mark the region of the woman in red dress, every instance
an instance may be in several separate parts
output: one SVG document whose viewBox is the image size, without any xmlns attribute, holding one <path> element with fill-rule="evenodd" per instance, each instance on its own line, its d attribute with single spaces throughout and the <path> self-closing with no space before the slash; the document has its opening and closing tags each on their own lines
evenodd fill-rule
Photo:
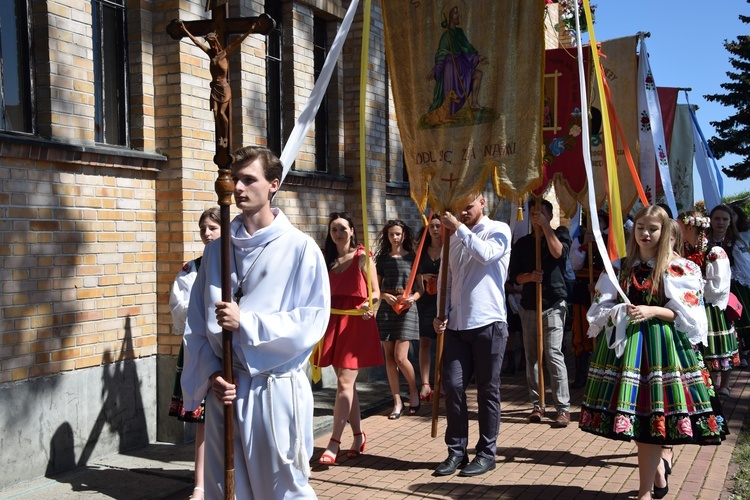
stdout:
<svg viewBox="0 0 750 500">
<path fill-rule="evenodd" d="M 332 309 L 348 310 L 359 309 L 365 311 L 360 315 L 332 314 L 323 341 L 320 366 L 333 366 L 337 376 L 337 391 L 334 408 L 332 435 L 326 449 L 319 459 L 319 464 L 332 465 L 337 461 L 342 433 L 348 419 L 352 429 L 354 442 L 347 454 L 348 458 L 355 458 L 365 451 L 366 436 L 361 427 L 360 406 L 355 384 L 359 368 L 384 364 L 377 325 L 374 319 L 374 311 L 369 308 L 367 284 L 367 262 L 369 258 L 369 281 L 372 287 L 373 303 L 377 302 L 380 295 L 374 262 L 357 240 L 356 233 L 351 217 L 345 212 L 334 212 L 329 216 L 328 232 L 324 248 L 325 259 L 328 266 L 332 297 L 331 302 Z"/>
</svg>

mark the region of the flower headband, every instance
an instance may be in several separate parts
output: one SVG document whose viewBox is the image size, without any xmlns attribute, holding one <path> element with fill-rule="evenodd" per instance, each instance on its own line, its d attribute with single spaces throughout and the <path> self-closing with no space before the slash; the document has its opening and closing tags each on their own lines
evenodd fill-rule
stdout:
<svg viewBox="0 0 750 500">
<path fill-rule="evenodd" d="M 706 217 L 697 216 L 684 216 L 682 222 L 686 225 L 691 226 L 695 226 L 701 228 L 710 228 L 710 218 Z"/>
</svg>

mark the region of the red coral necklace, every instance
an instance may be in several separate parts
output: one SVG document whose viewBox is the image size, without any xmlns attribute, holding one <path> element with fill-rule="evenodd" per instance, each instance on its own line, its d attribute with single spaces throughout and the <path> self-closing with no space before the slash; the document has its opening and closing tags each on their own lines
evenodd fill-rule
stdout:
<svg viewBox="0 0 750 500">
<path fill-rule="evenodd" d="M 649 267 L 642 264 L 639 264 L 637 268 L 635 266 L 631 272 L 631 281 L 634 287 L 639 291 L 644 291 L 648 290 L 652 287 L 653 283 L 652 274 L 653 276 L 653 269 Z M 650 270 L 650 271 L 643 280 L 640 284 L 638 281 L 636 269 L 643 269 L 644 267 Z"/>
</svg>

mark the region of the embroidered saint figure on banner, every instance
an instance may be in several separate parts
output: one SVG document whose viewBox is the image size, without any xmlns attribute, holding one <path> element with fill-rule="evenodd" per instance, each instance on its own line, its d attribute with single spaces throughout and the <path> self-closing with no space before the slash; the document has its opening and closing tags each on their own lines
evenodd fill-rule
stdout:
<svg viewBox="0 0 750 500">
<path fill-rule="evenodd" d="M 395 106 L 412 196 L 422 211 L 428 202 L 438 213 L 476 190 L 483 189 L 490 178 L 497 192 L 510 197 L 520 197 L 539 183 L 541 174 L 544 37 L 544 0 L 505 0 L 501 2 L 478 0 L 437 0 L 429 2 L 382 2 L 386 46 Z"/>
<path fill-rule="evenodd" d="M 432 103 L 420 123 L 421 127 L 434 127 L 449 124 L 453 126 L 464 126 L 491 121 L 498 117 L 490 108 L 483 108 L 479 102 L 479 98 L 483 76 L 483 72 L 479 67 L 488 65 L 488 59 L 472 45 L 461 27 L 461 12 L 458 5 L 447 4 L 443 7 L 441 27 L 444 31 L 440 39 L 435 56 L 435 64 L 427 77 L 428 81 L 435 81 Z"/>
</svg>

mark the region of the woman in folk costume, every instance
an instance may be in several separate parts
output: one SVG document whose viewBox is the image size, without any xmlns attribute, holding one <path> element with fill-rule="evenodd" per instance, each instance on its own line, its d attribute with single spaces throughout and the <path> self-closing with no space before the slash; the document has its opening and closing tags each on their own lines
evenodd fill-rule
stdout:
<svg viewBox="0 0 750 500">
<path fill-rule="evenodd" d="M 678 221 L 683 228 L 684 246 L 684 256 L 698 265 L 701 269 L 705 280 L 704 289 L 704 300 L 708 323 L 708 334 L 703 353 L 704 360 L 712 376 L 713 382 L 721 396 L 728 397 L 730 393 L 728 372 L 735 366 L 739 366 L 739 357 L 737 341 L 733 327 L 726 319 L 724 313 L 728 300 L 731 275 L 729 259 L 727 254 L 720 245 L 708 249 L 704 231 L 710 227 L 710 219 L 695 210 L 680 214 Z"/>
<path fill-rule="evenodd" d="M 356 380 L 359 369 L 384 363 L 374 311 L 369 308 L 366 264 L 369 257 L 363 246 L 358 244 L 355 227 L 351 218 L 346 212 L 332 212 L 329 217 L 328 232 L 324 247 L 324 254 L 331 286 L 331 308 L 343 310 L 360 309 L 365 311 L 361 316 L 355 315 L 331 314 L 321 350 L 320 366 L 334 366 L 337 377 L 337 390 L 334 408 L 332 433 L 327 447 L 319 459 L 319 464 L 332 465 L 336 463 L 340 449 L 341 437 L 348 419 L 352 429 L 354 442 L 347 454 L 348 458 L 355 458 L 365 451 L 367 437 L 361 426 L 360 406 L 356 388 Z M 380 296 L 374 262 L 370 259 L 369 281 L 372 287 L 372 298 L 374 304 Z"/>
<path fill-rule="evenodd" d="M 431 401 L 433 392 L 430 384 L 431 352 L 433 341 L 437 336 L 433 324 L 434 318 L 438 316 L 437 294 L 438 288 L 438 276 L 440 268 L 442 245 L 442 225 L 438 214 L 433 214 L 427 226 L 422 228 L 417 238 L 421 239 L 423 232 L 427 232 L 419 261 L 418 272 L 418 280 L 423 284 L 425 292 L 417 302 L 420 341 L 419 346 L 419 362 L 421 385 L 419 396 L 420 401 Z"/>
<path fill-rule="evenodd" d="M 408 356 L 411 341 L 419 339 L 419 322 L 416 307 L 412 307 L 424 292 L 422 285 L 416 280 L 412 290 L 405 292 L 415 258 L 413 233 L 403 220 L 388 220 L 379 237 L 376 259 L 378 281 L 382 299 L 386 304 L 380 307 L 377 316 L 377 322 L 383 347 L 385 351 L 387 375 L 394 402 L 393 412 L 387 417 L 392 420 L 399 418 L 405 408 L 400 395 L 399 371 L 403 374 L 409 386 L 410 398 L 409 414 L 415 415 L 420 407 L 419 394 L 417 390 L 414 370 Z"/>
<path fill-rule="evenodd" d="M 741 316 L 734 324 L 737 335 L 742 343 L 743 355 L 740 366 L 747 367 L 747 356 L 750 356 L 750 222 L 746 213 L 736 204 L 729 205 L 733 212 L 732 221 L 738 233 L 731 256 L 732 261 L 731 270 L 731 291 L 742 305 L 743 309 Z"/>
<path fill-rule="evenodd" d="M 201 404 L 195 411 L 190 412 L 184 411 L 181 384 L 184 355 L 184 346 L 181 342 L 177 363 L 173 392 L 169 411 L 169 415 L 177 418 L 178 420 L 197 424 L 195 436 L 195 487 L 189 499 L 202 500 L 204 491 L 204 469 L 205 403 Z M 191 290 L 195 281 L 202 257 L 185 263 L 182 269 L 178 274 L 173 284 L 169 302 L 173 320 L 173 334 L 182 336 L 184 333 Z M 220 211 L 218 207 L 212 207 L 201 214 L 199 221 L 200 237 L 204 245 L 218 238 L 221 233 L 221 222 Z"/>
<path fill-rule="evenodd" d="M 718 407 L 709 376 L 693 344 L 706 342 L 707 319 L 702 302 L 702 280 L 700 269 L 692 262 L 676 256 L 670 246 L 669 218 L 662 208 L 651 205 L 639 211 L 635 218 L 626 258 L 620 262 L 620 284 L 631 303 L 623 303 L 608 275 L 604 272 L 598 280 L 594 301 L 588 313 L 590 335 L 602 334 L 593 354 L 580 417 L 580 429 L 615 440 L 637 441 L 640 484 L 638 499 L 663 498 L 668 490 L 665 461 L 661 457 L 661 446 L 677 444 L 720 444 L 727 431 L 723 416 L 714 407 Z"/>
</svg>

